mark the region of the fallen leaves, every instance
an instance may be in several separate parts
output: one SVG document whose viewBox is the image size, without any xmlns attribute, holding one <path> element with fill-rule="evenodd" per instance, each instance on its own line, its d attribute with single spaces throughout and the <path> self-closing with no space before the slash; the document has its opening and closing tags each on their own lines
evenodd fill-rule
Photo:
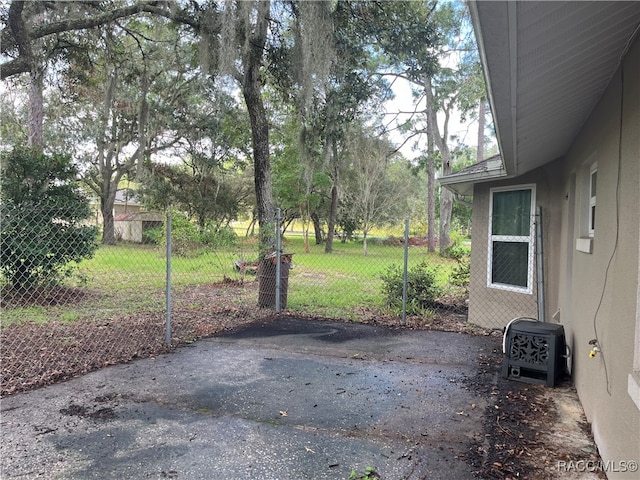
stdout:
<svg viewBox="0 0 640 480">
<path fill-rule="evenodd" d="M 165 341 L 165 314 L 161 312 L 123 313 L 117 316 L 97 321 L 91 318 L 79 319 L 69 323 L 51 322 L 41 325 L 33 323 L 16 324 L 0 330 L 1 358 L 1 373 L 0 397 L 67 380 L 106 367 L 138 358 L 152 357 L 170 350 Z M 265 313 L 251 305 L 235 306 L 240 295 L 257 287 L 257 281 L 255 286 L 232 286 L 208 285 L 191 287 L 175 299 L 172 321 L 173 346 L 190 343 L 199 338 L 230 330 L 264 317 Z M 211 302 L 212 297 L 216 297 L 216 302 Z"/>
</svg>

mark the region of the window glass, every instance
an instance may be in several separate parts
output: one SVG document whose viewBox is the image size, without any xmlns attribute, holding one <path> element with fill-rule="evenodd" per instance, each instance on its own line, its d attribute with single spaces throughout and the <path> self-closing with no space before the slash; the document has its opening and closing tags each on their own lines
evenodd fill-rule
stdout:
<svg viewBox="0 0 640 480">
<path fill-rule="evenodd" d="M 501 191 L 493 193 L 492 230 L 492 235 L 528 236 L 530 234 L 531 208 L 531 196 L 532 192 L 529 188 L 525 190 Z"/>
<path fill-rule="evenodd" d="M 487 269 L 487 281 L 489 287 L 531 294 L 533 281 L 533 263 L 534 235 L 532 211 L 535 193 L 535 186 L 526 186 L 510 190 L 500 189 L 491 190 L 491 198 L 489 251 Z"/>
<path fill-rule="evenodd" d="M 493 246 L 492 277 L 492 283 L 518 286 L 526 288 L 528 285 L 529 263 L 529 247 L 528 243 L 520 242 L 504 242 L 494 241 Z"/>
</svg>

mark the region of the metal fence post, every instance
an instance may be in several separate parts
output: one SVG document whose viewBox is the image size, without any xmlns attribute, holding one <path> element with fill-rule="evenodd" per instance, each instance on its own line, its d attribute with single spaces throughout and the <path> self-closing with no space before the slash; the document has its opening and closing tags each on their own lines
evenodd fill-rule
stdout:
<svg viewBox="0 0 640 480">
<path fill-rule="evenodd" d="M 543 241 L 542 218 L 542 207 L 538 205 L 534 225 L 536 232 L 536 250 L 537 270 L 536 274 L 537 280 L 538 321 L 542 322 L 546 322 L 545 311 L 544 282 Z"/>
<path fill-rule="evenodd" d="M 402 317 L 401 321 L 402 325 L 406 325 L 407 295 L 408 268 L 408 264 L 409 230 L 409 218 L 405 219 L 404 244 L 404 256 L 403 279 Z"/>
<path fill-rule="evenodd" d="M 166 343 L 169 347 L 171 344 L 171 311 L 172 307 L 171 296 L 171 249 L 172 251 L 171 242 L 171 213 L 167 211 L 166 228 Z"/>
<path fill-rule="evenodd" d="M 276 313 L 281 313 L 281 291 L 282 287 L 281 282 L 281 215 L 281 209 L 277 207 L 276 216 L 276 292 L 275 305 Z"/>
</svg>

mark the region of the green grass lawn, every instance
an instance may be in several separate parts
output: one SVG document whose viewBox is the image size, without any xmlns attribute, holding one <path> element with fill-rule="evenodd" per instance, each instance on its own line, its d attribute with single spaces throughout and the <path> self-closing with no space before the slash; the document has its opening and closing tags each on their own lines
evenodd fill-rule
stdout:
<svg viewBox="0 0 640 480">
<path fill-rule="evenodd" d="M 159 247 L 129 244 L 120 244 L 116 246 L 100 246 L 93 259 L 82 262 L 67 286 L 76 288 L 84 295 L 76 302 L 67 302 L 51 306 L 35 306 L 15 308 L 6 305 L 2 310 L 2 324 L 29 321 L 43 322 L 53 320 L 70 322 L 78 318 L 106 318 L 115 314 L 165 311 L 166 267 L 164 251 Z M 308 314 L 350 318 L 360 307 L 383 307 L 381 274 L 391 265 L 403 265 L 404 248 L 369 243 L 368 255 L 364 256 L 362 242 L 334 243 L 334 253 L 324 254 L 324 245 L 311 244 L 307 253 L 303 237 L 291 235 L 283 240 L 283 251 L 293 254 L 294 267 L 289 272 L 288 309 Z M 233 269 L 234 261 L 239 258 L 255 260 L 257 256 L 255 241 L 242 239 L 239 246 L 194 256 L 172 258 L 172 298 L 177 299 L 188 286 L 216 283 L 228 279 L 249 282 L 255 281 L 255 276 L 242 274 Z M 424 248 L 412 247 L 409 254 L 409 267 L 423 262 L 441 266 L 437 280 L 444 285 L 455 262 L 427 252 Z"/>
<path fill-rule="evenodd" d="M 333 254 L 324 254 L 324 245 L 310 245 L 309 252 L 305 252 L 304 239 L 295 237 L 285 241 L 285 252 L 294 253 L 293 259 L 294 267 L 290 272 L 288 300 L 288 308 L 311 314 L 350 318 L 359 307 L 383 307 L 384 303 L 381 275 L 393 264 L 402 266 L 404 261 L 404 248 L 369 243 L 366 257 L 363 253 L 362 242 L 335 243 Z M 442 266 L 439 280 L 443 283 L 447 282 L 448 274 L 455 263 L 434 254 L 430 254 L 423 248 L 411 248 L 409 252 L 409 268 L 422 262 Z"/>
</svg>

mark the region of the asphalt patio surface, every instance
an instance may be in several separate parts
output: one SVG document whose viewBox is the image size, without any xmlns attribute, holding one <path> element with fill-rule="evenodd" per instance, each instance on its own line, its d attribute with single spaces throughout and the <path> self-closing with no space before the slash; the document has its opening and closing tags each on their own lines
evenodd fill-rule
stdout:
<svg viewBox="0 0 640 480">
<path fill-rule="evenodd" d="M 2 399 L 1 478 L 118 479 L 176 478 L 183 479 L 357 479 L 368 470 L 383 479 L 469 479 L 478 477 L 476 453 L 491 434 L 487 432 L 485 411 L 493 406 L 492 387 L 498 382 L 499 368 L 487 367 L 487 360 L 501 350 L 501 338 L 432 331 L 416 331 L 284 317 L 273 321 L 252 324 L 235 332 L 200 340 L 173 353 L 106 368 L 73 380 Z"/>
</svg>

